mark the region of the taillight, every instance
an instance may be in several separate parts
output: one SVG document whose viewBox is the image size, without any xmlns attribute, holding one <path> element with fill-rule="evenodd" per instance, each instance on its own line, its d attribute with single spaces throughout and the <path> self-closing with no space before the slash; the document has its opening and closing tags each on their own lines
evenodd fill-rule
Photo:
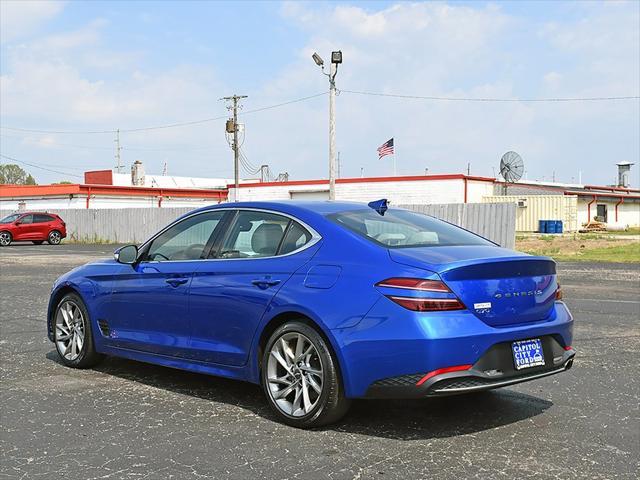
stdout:
<svg viewBox="0 0 640 480">
<path fill-rule="evenodd" d="M 443 282 L 435 280 L 429 280 L 413 278 L 402 278 L 399 277 L 395 278 L 391 278 L 382 281 L 377 284 L 378 287 L 383 287 L 400 288 L 423 291 L 433 292 L 450 293 L 450 290 Z"/>
<path fill-rule="evenodd" d="M 555 300 L 562 300 L 563 298 L 563 292 L 561 287 L 559 283 L 558 282 L 557 287 L 555 294 Z"/>
<path fill-rule="evenodd" d="M 419 298 L 409 297 L 387 296 L 390 299 L 396 303 L 410 310 L 423 312 L 426 311 L 448 311 L 465 309 L 465 306 L 457 299 L 449 299 Z"/>
<path fill-rule="evenodd" d="M 394 277 L 382 281 L 376 284 L 377 287 L 392 288 L 442 294 L 449 294 L 449 297 L 435 296 L 423 297 L 410 297 L 395 295 L 385 295 L 391 300 L 403 307 L 410 310 L 419 312 L 434 311 L 443 311 L 462 310 L 466 308 L 459 299 L 455 298 L 452 292 L 442 281 L 411 278 Z"/>
</svg>

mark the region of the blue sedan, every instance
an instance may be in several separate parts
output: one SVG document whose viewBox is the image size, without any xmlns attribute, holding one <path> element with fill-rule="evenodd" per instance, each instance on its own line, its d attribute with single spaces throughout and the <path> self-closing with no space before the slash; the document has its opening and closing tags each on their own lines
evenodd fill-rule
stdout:
<svg viewBox="0 0 640 480">
<path fill-rule="evenodd" d="M 284 423 L 303 428 L 329 424 L 342 418 L 353 398 L 418 398 L 465 393 L 505 386 L 563 372 L 571 367 L 575 353 L 571 346 L 573 319 L 562 299 L 553 260 L 510 251 L 456 226 L 425 215 L 388 207 L 385 200 L 368 204 L 333 202 L 256 202 L 225 204 L 199 209 L 181 217 L 140 246 L 129 245 L 116 250 L 114 258 L 90 263 L 61 276 L 53 286 L 48 309 L 48 334 L 65 366 L 80 368 L 93 367 L 105 354 L 261 384 L 271 408 Z"/>
</svg>

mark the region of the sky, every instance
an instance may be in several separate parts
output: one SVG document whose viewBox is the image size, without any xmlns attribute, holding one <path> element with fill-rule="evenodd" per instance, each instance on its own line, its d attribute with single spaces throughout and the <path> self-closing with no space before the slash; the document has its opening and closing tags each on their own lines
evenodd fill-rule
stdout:
<svg viewBox="0 0 640 480">
<path fill-rule="evenodd" d="M 344 52 L 337 76 L 336 125 L 341 177 L 382 176 L 394 174 L 411 175 L 467 172 L 492 177 L 498 173 L 500 157 L 512 149 L 524 158 L 526 179 L 608 185 L 615 182 L 617 161 L 635 161 L 631 180 L 636 189 L 640 181 L 640 99 L 604 101 L 536 102 L 482 102 L 389 97 L 351 92 L 446 98 L 542 99 L 546 98 L 640 97 L 640 2 L 479 2 L 312 2 L 32 1 L 0 0 L 0 160 L 5 164 L 18 162 L 40 182 L 81 181 L 83 171 L 115 167 L 115 129 L 120 129 L 121 157 L 127 171 L 134 160 L 142 160 L 148 173 L 160 174 L 166 162 L 168 174 L 209 177 L 233 177 L 233 156 L 223 132 L 227 105 L 219 98 L 234 94 L 245 95 L 240 120 L 244 125 L 242 177 L 254 177 L 253 168 L 267 163 L 272 173 L 288 172 L 291 180 L 328 177 L 328 80 L 310 58 L 315 50 L 328 62 L 333 49 Z M 397 155 L 378 160 L 376 148 L 393 136 Z M 199 123 L 165 128 L 151 128 L 189 122 Z"/>
</svg>

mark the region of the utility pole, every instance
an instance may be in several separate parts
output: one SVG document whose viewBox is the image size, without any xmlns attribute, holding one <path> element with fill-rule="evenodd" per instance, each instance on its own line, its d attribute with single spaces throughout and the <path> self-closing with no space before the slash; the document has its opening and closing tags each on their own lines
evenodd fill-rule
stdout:
<svg viewBox="0 0 640 480">
<path fill-rule="evenodd" d="M 116 145 L 116 151 L 115 155 L 116 161 L 116 173 L 121 173 L 122 166 L 121 163 L 121 153 L 122 148 L 120 144 L 120 133 L 118 128 L 116 131 L 116 137 L 115 141 Z"/>
<path fill-rule="evenodd" d="M 336 154 L 335 109 L 335 98 L 336 94 L 335 77 L 337 73 L 337 63 L 331 63 L 329 81 L 330 79 L 329 106 L 329 200 L 335 200 L 335 186 L 336 164 Z"/>
<path fill-rule="evenodd" d="M 335 200 L 336 159 L 336 145 L 335 122 L 335 104 L 336 90 L 335 79 L 338 69 L 338 65 L 342 63 L 342 51 L 333 51 L 331 54 L 331 60 L 330 71 L 328 74 L 324 72 L 324 61 L 316 52 L 312 56 L 314 62 L 321 67 L 322 71 L 329 79 L 330 88 L 329 89 L 329 200 Z"/>
<path fill-rule="evenodd" d="M 232 119 L 229 119 L 226 123 L 226 133 L 232 133 L 233 135 L 232 147 L 234 154 L 234 177 L 235 189 L 234 200 L 236 203 L 239 199 L 239 153 L 238 134 L 237 111 L 239 107 L 239 101 L 248 97 L 245 95 L 235 95 L 228 97 L 224 97 L 221 99 L 231 103 L 227 108 L 233 112 Z"/>
</svg>

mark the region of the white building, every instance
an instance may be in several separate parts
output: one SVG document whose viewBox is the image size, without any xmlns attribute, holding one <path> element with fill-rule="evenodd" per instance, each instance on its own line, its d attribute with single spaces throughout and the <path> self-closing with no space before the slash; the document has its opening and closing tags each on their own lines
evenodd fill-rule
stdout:
<svg viewBox="0 0 640 480">
<path fill-rule="evenodd" d="M 640 190 L 616 186 L 599 186 L 526 181 L 506 184 L 493 178 L 458 174 L 443 175 L 353 178 L 341 178 L 336 180 L 336 198 L 340 200 L 366 202 L 386 197 L 393 205 L 514 202 L 518 205 L 517 218 L 517 231 L 538 231 L 538 220 L 562 220 L 565 231 L 575 231 L 594 218 L 610 225 L 640 227 Z M 0 210 L 16 210 L 82 208 L 127 208 L 196 207 L 238 199 L 242 201 L 260 201 L 294 199 L 319 200 L 328 198 L 328 179 L 279 182 L 266 182 L 242 181 L 237 190 L 227 179 L 217 179 L 145 175 L 140 163 L 129 175 L 118 175 L 109 170 L 86 172 L 84 184 L 29 186 L 0 186 Z"/>
<path fill-rule="evenodd" d="M 577 230 L 590 221 L 596 219 L 610 225 L 640 227 L 640 190 L 620 187 L 586 185 L 528 181 L 506 184 L 494 178 L 452 174 L 445 175 L 354 178 L 336 179 L 336 200 L 367 202 L 382 198 L 388 199 L 392 205 L 501 202 L 508 201 L 518 204 L 519 231 L 537 231 L 539 220 L 562 220 L 566 230 Z M 242 201 L 294 199 L 317 200 L 328 199 L 328 179 L 281 182 L 245 183 L 239 185 L 237 196 L 234 185 L 228 185 L 229 199 Z"/>
</svg>

